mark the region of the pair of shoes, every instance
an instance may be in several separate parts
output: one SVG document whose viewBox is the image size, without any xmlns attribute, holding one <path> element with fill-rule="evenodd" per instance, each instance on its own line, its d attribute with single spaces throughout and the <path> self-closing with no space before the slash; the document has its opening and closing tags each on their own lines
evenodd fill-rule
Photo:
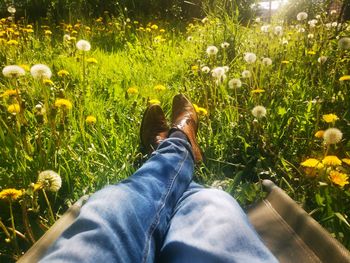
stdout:
<svg viewBox="0 0 350 263">
<path fill-rule="evenodd" d="M 198 130 L 198 117 L 192 103 L 182 94 L 178 94 L 173 98 L 171 127 L 168 126 L 165 115 L 161 107 L 156 104 L 150 105 L 145 112 L 142 120 L 140 132 L 141 143 L 145 152 L 150 153 L 156 149 L 160 143 L 162 141 L 168 137 L 170 131 L 180 130 L 186 135 L 192 147 L 195 162 L 199 162 L 203 160 L 201 151 L 196 139 L 196 135 Z"/>
</svg>

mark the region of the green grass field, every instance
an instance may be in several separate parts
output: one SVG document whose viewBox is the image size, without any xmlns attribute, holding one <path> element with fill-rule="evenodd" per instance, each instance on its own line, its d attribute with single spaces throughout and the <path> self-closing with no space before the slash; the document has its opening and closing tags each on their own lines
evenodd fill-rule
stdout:
<svg viewBox="0 0 350 263">
<path fill-rule="evenodd" d="M 67 208 L 82 195 L 92 193 L 106 185 L 116 183 L 130 176 L 145 160 L 139 149 L 139 129 L 143 112 L 149 103 L 160 103 L 170 118 L 172 97 L 180 92 L 186 94 L 197 106 L 200 119 L 199 141 L 207 160 L 196 168 L 195 179 L 206 185 L 219 185 L 235 197 L 245 207 L 263 196 L 260 179 L 270 179 L 282 188 L 321 224 L 348 248 L 350 247 L 349 201 L 350 143 L 350 91 L 350 25 L 328 24 L 335 21 L 331 14 L 321 14 L 316 23 L 308 23 L 313 17 L 293 21 L 291 25 L 275 22 L 268 26 L 264 22 L 254 21 L 248 26 L 241 26 L 235 18 L 225 15 L 218 17 L 212 16 L 183 25 L 160 21 L 139 22 L 125 17 L 111 18 L 107 14 L 96 20 L 57 24 L 27 24 L 24 20 L 10 21 L 4 18 L 0 22 L 0 65 L 4 73 L 0 77 L 0 212 L 0 258 L 9 262 L 28 249 Z M 55 181 L 57 175 L 50 172 L 47 178 L 38 180 L 39 172 L 51 170 L 59 174 L 62 182 Z M 47 65 L 37 68 L 32 67 L 37 64 Z M 9 64 L 21 67 L 8 68 Z"/>
</svg>

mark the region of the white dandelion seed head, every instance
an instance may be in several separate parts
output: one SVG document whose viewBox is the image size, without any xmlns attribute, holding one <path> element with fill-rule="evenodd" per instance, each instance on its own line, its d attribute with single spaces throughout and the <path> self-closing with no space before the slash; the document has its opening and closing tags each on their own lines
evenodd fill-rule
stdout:
<svg viewBox="0 0 350 263">
<path fill-rule="evenodd" d="M 262 59 L 262 63 L 264 66 L 268 66 L 272 65 L 272 60 L 270 58 L 266 57 Z"/>
<path fill-rule="evenodd" d="M 9 6 L 7 9 L 8 12 L 13 15 L 14 14 L 16 13 L 16 8 L 13 6 Z"/>
<path fill-rule="evenodd" d="M 202 72 L 206 73 L 206 74 L 210 72 L 210 68 L 207 66 L 203 66 L 201 69 Z"/>
<path fill-rule="evenodd" d="M 212 77 L 216 78 L 215 79 L 215 83 L 218 85 L 222 83 L 226 78 L 227 77 L 225 73 L 225 68 L 223 67 L 217 67 L 212 70 Z"/>
<path fill-rule="evenodd" d="M 242 78 L 250 78 L 251 76 L 251 72 L 248 70 L 244 70 L 242 73 Z"/>
<path fill-rule="evenodd" d="M 281 36 L 283 33 L 283 27 L 281 26 L 276 26 L 274 29 L 275 36 L 276 35 Z"/>
<path fill-rule="evenodd" d="M 261 22 L 261 18 L 259 17 L 258 16 L 255 20 L 256 23 L 260 23 Z"/>
<path fill-rule="evenodd" d="M 248 64 L 256 63 L 255 62 L 257 58 L 255 54 L 250 52 L 247 52 L 246 54 L 245 52 L 244 59 Z"/>
<path fill-rule="evenodd" d="M 339 49 L 345 50 L 350 49 L 350 37 L 345 37 L 341 38 L 338 42 L 338 45 Z"/>
<path fill-rule="evenodd" d="M 56 192 L 61 188 L 62 182 L 61 177 L 55 172 L 51 170 L 48 170 L 41 172 L 38 177 L 38 183 L 40 183 L 46 191 Z"/>
<path fill-rule="evenodd" d="M 332 23 L 326 23 L 325 25 L 327 29 L 330 29 L 332 27 Z"/>
<path fill-rule="evenodd" d="M 263 33 L 268 33 L 270 29 L 270 25 L 262 25 L 264 26 L 260 26 L 262 27 L 260 28 Z"/>
<path fill-rule="evenodd" d="M 187 41 L 191 42 L 193 39 L 193 37 L 192 36 L 188 36 L 187 39 Z"/>
<path fill-rule="evenodd" d="M 64 34 L 63 39 L 63 41 L 67 42 L 65 41 L 70 41 L 71 39 L 70 35 L 68 34 Z"/>
<path fill-rule="evenodd" d="M 308 15 L 306 12 L 301 12 L 297 14 L 297 19 L 298 21 L 302 21 L 307 19 Z"/>
<path fill-rule="evenodd" d="M 206 17 L 204 17 L 201 21 L 204 25 L 206 23 L 210 20 Z"/>
<path fill-rule="evenodd" d="M 236 78 L 232 79 L 228 82 L 229 89 L 230 88 L 232 89 L 239 88 L 242 86 L 242 83 L 240 79 Z"/>
<path fill-rule="evenodd" d="M 321 17 L 321 15 L 316 15 L 315 17 L 316 19 L 320 19 Z"/>
<path fill-rule="evenodd" d="M 309 26 L 313 28 L 314 27 L 315 27 L 318 22 L 319 21 L 315 19 L 311 19 L 313 20 L 308 21 Z"/>
<path fill-rule="evenodd" d="M 331 25 L 333 27 L 337 27 L 338 25 L 338 23 L 336 22 L 332 22 Z"/>
<path fill-rule="evenodd" d="M 337 10 L 331 10 L 330 12 L 330 16 L 331 15 L 337 14 Z"/>
<path fill-rule="evenodd" d="M 311 33 L 307 35 L 308 39 L 313 39 L 314 38 L 314 34 Z"/>
<path fill-rule="evenodd" d="M 266 116 L 266 112 L 267 112 L 265 107 L 258 105 L 260 106 L 256 106 L 252 109 L 252 113 L 254 117 L 258 118 L 258 119 Z"/>
<path fill-rule="evenodd" d="M 227 42 L 223 42 L 222 44 L 221 42 L 221 48 L 225 49 L 229 47 L 231 45 Z"/>
<path fill-rule="evenodd" d="M 298 29 L 297 32 L 300 33 L 304 33 L 305 31 L 306 30 L 302 27 Z"/>
<path fill-rule="evenodd" d="M 218 52 L 218 48 L 215 46 L 208 46 L 206 50 L 206 53 L 210 56 L 215 56 Z"/>
<path fill-rule="evenodd" d="M 223 68 L 226 74 L 229 70 L 229 67 L 227 66 L 223 66 Z"/>
<path fill-rule="evenodd" d="M 49 67 L 43 64 L 37 64 L 33 66 L 32 66 L 30 70 L 32 76 L 36 79 L 50 79 L 52 75 L 52 73 Z"/>
<path fill-rule="evenodd" d="M 89 51 L 91 48 L 91 46 L 89 42 L 85 40 L 79 40 L 76 44 L 77 49 L 81 51 Z"/>
<path fill-rule="evenodd" d="M 281 43 L 283 44 L 281 45 L 288 45 L 289 41 L 285 38 L 283 38 Z"/>
<path fill-rule="evenodd" d="M 328 57 L 324 56 L 320 56 L 317 61 L 319 62 L 317 63 L 323 64 L 327 61 Z"/>
<path fill-rule="evenodd" d="M 328 145 L 331 144 L 335 144 L 341 141 L 342 139 L 343 134 L 342 133 L 339 129 L 335 128 L 329 128 L 324 132 L 323 139 L 324 139 L 324 143 Z"/>
<path fill-rule="evenodd" d="M 16 78 L 25 75 L 25 70 L 21 67 L 17 65 L 8 65 L 10 66 L 5 66 L 2 71 L 3 75 L 8 78 Z"/>
</svg>

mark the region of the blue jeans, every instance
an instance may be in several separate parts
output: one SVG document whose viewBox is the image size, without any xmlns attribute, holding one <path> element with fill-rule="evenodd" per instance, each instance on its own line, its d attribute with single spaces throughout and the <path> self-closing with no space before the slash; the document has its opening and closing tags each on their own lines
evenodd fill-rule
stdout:
<svg viewBox="0 0 350 263">
<path fill-rule="evenodd" d="M 198 262 L 202 263 L 211 262 L 278 262 L 269 250 L 265 247 L 248 221 L 247 217 L 236 201 L 228 194 L 219 190 L 205 188 L 192 181 L 194 163 L 190 144 L 185 140 L 178 138 L 170 138 L 163 141 L 147 162 L 131 177 L 116 185 L 108 186 L 92 195 L 86 204 L 82 207 L 81 212 L 76 220 L 58 239 L 40 262 L 123 262 L 127 263 L 166 262 L 175 263 Z"/>
</svg>

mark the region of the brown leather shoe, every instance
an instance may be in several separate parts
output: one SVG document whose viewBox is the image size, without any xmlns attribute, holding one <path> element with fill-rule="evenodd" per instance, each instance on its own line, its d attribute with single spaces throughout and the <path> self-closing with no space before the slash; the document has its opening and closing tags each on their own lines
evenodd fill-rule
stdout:
<svg viewBox="0 0 350 263">
<path fill-rule="evenodd" d="M 196 135 L 198 130 L 198 123 L 199 123 L 197 114 L 191 102 L 182 94 L 178 94 L 173 98 L 172 113 L 172 123 L 171 128 L 180 130 L 185 133 L 192 147 L 195 162 L 199 162 L 203 160 L 202 154 L 199 146 L 196 139 Z"/>
<path fill-rule="evenodd" d="M 161 141 L 167 138 L 169 130 L 169 127 L 167 123 L 165 115 L 162 109 L 159 105 L 151 104 L 146 110 L 143 116 L 140 132 L 140 136 L 142 148 L 142 153 L 151 153 L 156 150 Z"/>
</svg>

